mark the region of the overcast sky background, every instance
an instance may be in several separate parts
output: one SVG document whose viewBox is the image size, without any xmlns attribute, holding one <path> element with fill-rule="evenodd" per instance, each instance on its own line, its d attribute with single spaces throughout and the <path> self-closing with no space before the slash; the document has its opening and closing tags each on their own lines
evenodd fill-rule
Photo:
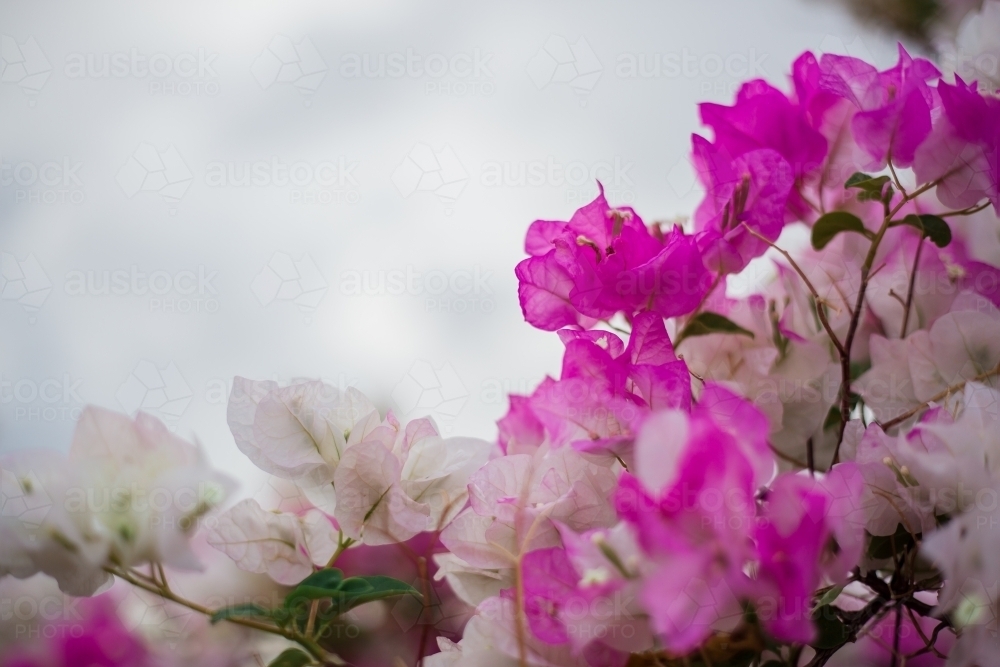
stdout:
<svg viewBox="0 0 1000 667">
<path fill-rule="evenodd" d="M 261 475 L 237 450 L 225 422 L 226 393 L 235 374 L 264 380 L 319 376 L 336 385 L 353 385 L 405 419 L 432 413 L 445 433 L 493 437 L 509 391 L 528 392 L 546 373 L 557 374 L 562 350 L 557 337 L 523 323 L 513 274 L 528 223 L 537 218 L 565 219 L 597 192 L 591 176 L 602 178 L 612 204 L 632 204 L 647 221 L 688 215 L 700 198 L 687 157 L 699 101 L 729 102 L 742 79 L 760 75 L 784 87 L 790 63 L 803 50 L 851 53 L 887 66 L 895 61 L 895 41 L 861 27 L 835 5 L 797 0 L 628 0 L 620 2 L 278 2 L 65 3 L 1 0 L 0 5 L 0 269 L 0 455 L 25 447 L 68 448 L 75 417 L 86 402 L 128 412 L 141 408 L 165 419 L 179 434 L 201 440 L 211 460 L 245 482 L 243 494 L 252 494 Z"/>
</svg>

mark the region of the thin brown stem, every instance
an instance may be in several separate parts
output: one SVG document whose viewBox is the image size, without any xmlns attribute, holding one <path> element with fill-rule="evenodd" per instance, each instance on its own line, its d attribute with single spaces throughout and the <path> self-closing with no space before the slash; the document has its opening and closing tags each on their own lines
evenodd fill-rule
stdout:
<svg viewBox="0 0 1000 667">
<path fill-rule="evenodd" d="M 811 477 L 815 477 L 815 466 L 814 445 L 814 441 L 812 437 L 809 437 L 807 441 L 807 460 L 808 470 Z"/>
<path fill-rule="evenodd" d="M 426 557 L 422 556 L 418 560 L 418 571 L 420 579 L 423 596 L 423 606 L 422 613 L 426 613 L 431 602 L 431 595 L 429 578 Z M 423 663 L 425 654 L 426 646 L 430 632 L 430 619 L 425 617 L 420 639 L 417 658 L 415 662 L 415 667 L 421 667 Z"/>
<path fill-rule="evenodd" d="M 690 321 L 698 315 L 713 293 L 719 285 L 723 278 L 723 273 L 720 271 L 715 277 L 711 285 L 696 307 L 688 317 L 688 321 Z"/>
<path fill-rule="evenodd" d="M 840 410 L 841 414 L 839 434 L 831 466 L 839 462 L 840 447 L 850 416 L 851 373 L 850 364 L 850 357 L 854 339 L 860 322 L 860 317 L 864 308 L 864 302 L 872 265 L 879 245 L 888 227 L 888 222 L 891 216 L 887 215 L 875 238 L 872 242 L 868 254 L 862 267 L 861 283 L 853 313 L 841 352 L 841 373 L 842 377 Z"/>
<path fill-rule="evenodd" d="M 315 628 L 315 625 L 319 609 L 319 600 L 317 599 L 311 602 L 307 623 L 304 632 L 306 636 L 312 636 Z"/>
<path fill-rule="evenodd" d="M 893 165 L 891 160 L 888 160 L 888 166 L 894 183 L 896 187 L 903 196 L 905 198 L 909 197 L 908 196 L 905 189 L 902 185 Z"/>
<path fill-rule="evenodd" d="M 342 531 L 338 535 L 338 544 L 335 551 L 327 563 L 324 569 L 329 569 L 333 567 L 339 557 L 355 540 L 348 538 L 344 539 Z M 311 603 L 305 631 L 305 635 L 309 637 L 313 635 L 316 620 L 318 615 L 320 600 L 315 598 Z"/>
<path fill-rule="evenodd" d="M 993 369 L 980 374 L 970 379 L 962 381 L 943 390 L 926 401 L 902 414 L 880 425 L 884 431 L 896 426 L 919 413 L 928 408 L 930 404 L 947 398 L 953 394 L 963 390 L 968 382 L 978 382 L 1000 374 L 1000 363 Z"/>
<path fill-rule="evenodd" d="M 922 233 L 918 242 L 910 275 L 907 295 L 904 307 L 904 315 L 900 333 L 900 339 L 905 338 L 911 313 L 916 277 L 918 271 L 920 258 L 923 245 L 926 237 Z"/>
<path fill-rule="evenodd" d="M 341 658 L 322 649 L 315 641 L 292 630 L 286 629 L 251 619 L 236 617 L 228 617 L 227 622 L 283 637 L 300 645 L 309 652 L 311 656 L 324 664 L 342 665 L 346 664 Z M 177 595 L 166 586 L 151 582 L 149 578 L 137 572 L 113 567 L 104 567 L 105 571 L 122 579 L 132 585 L 179 605 L 206 616 L 211 617 L 216 613 L 209 608 Z"/>
<path fill-rule="evenodd" d="M 938 217 L 945 218 L 950 217 L 971 215 L 987 208 L 991 203 L 989 200 L 978 205 L 968 207 L 964 209 L 949 211 L 938 215 Z"/>
<path fill-rule="evenodd" d="M 771 450 L 777 457 L 796 466 L 801 469 L 807 468 L 808 464 L 803 462 L 792 456 L 785 453 L 778 449 L 772 444 L 768 443 Z"/>
<path fill-rule="evenodd" d="M 902 605 L 897 605 L 896 610 L 896 614 L 894 630 L 893 646 L 891 652 L 891 667 L 899 667 L 900 652 L 899 654 L 900 645 L 902 622 Z"/>
<path fill-rule="evenodd" d="M 842 346 L 841 359 L 841 400 L 840 404 L 841 416 L 839 432 L 831 467 L 839 462 L 839 454 L 847 424 L 850 419 L 851 379 L 850 357 L 854 341 L 863 312 L 867 288 L 870 280 L 881 268 L 871 271 L 880 245 L 894 217 L 906 204 L 939 184 L 943 178 L 929 182 L 912 192 L 901 196 L 900 201 L 892 208 L 888 199 L 883 202 L 884 216 L 881 226 L 872 241 L 861 269 L 861 281 L 856 302 L 845 339 Z"/>
<path fill-rule="evenodd" d="M 926 653 L 932 652 L 938 657 L 945 660 L 947 656 L 936 648 L 936 642 L 939 635 L 942 630 L 951 626 L 947 620 L 942 620 L 934 629 L 930 638 L 925 640 L 926 646 L 906 656 L 909 658 L 917 657 Z"/>
<path fill-rule="evenodd" d="M 834 332 L 827 318 L 824 308 L 822 307 L 825 300 L 820 296 L 810 280 L 798 264 L 787 251 L 781 248 L 771 241 L 751 228 L 745 222 L 742 223 L 749 233 L 767 244 L 785 257 L 795 271 L 802 279 L 810 293 L 816 302 L 816 310 L 819 318 L 826 332 L 840 354 L 844 354 L 844 348 L 839 339 Z"/>
<path fill-rule="evenodd" d="M 608 320 L 603 320 L 601 321 L 614 331 L 620 333 L 624 335 L 630 335 L 631 333 L 630 331 L 618 326 L 614 325 Z"/>
</svg>

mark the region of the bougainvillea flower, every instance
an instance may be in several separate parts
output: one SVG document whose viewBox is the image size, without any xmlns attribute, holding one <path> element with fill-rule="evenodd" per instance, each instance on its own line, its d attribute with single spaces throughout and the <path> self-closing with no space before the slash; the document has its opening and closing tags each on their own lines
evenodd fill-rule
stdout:
<svg viewBox="0 0 1000 667">
<path fill-rule="evenodd" d="M 590 328 L 595 322 L 621 312 L 629 316 L 642 311 L 656 312 L 664 317 L 682 315 L 696 309 L 710 286 L 711 279 L 694 240 L 676 228 L 665 234 L 651 231 L 631 208 L 613 209 L 606 201 L 602 188 L 596 199 L 576 212 L 568 222 L 535 221 L 529 230 L 525 246 L 531 256 L 520 263 L 515 271 L 519 281 L 520 302 L 527 322 L 548 331 L 568 327 Z"/>
<path fill-rule="evenodd" d="M 695 215 L 699 246 L 705 254 L 705 261 L 714 271 L 722 273 L 738 273 L 752 259 L 763 254 L 770 246 L 752 233 L 746 227 L 769 241 L 776 240 L 784 225 L 786 205 L 793 186 L 794 175 L 789 164 L 778 152 L 771 149 L 753 150 L 734 158 L 698 135 L 693 135 L 694 159 L 700 178 L 707 192 Z"/>
<path fill-rule="evenodd" d="M 529 397 L 511 396 L 509 413 L 498 422 L 501 446 L 508 454 L 533 450 L 545 442 L 557 447 L 569 445 L 587 453 L 630 461 L 633 426 L 652 410 L 664 408 L 691 409 L 691 381 L 685 362 L 677 358 L 661 317 L 649 311 L 636 315 L 627 348 L 615 334 L 603 331 L 561 330 L 560 335 L 566 346 L 560 380 L 546 378 Z"/>
<path fill-rule="evenodd" d="M 935 66 L 925 59 L 911 57 L 900 44 L 898 64 L 891 69 L 881 72 L 871 65 L 857 58 L 826 54 L 821 59 L 821 85 L 825 90 L 836 93 L 853 103 L 857 110 L 852 119 L 852 128 L 855 141 L 871 157 L 866 169 L 877 170 L 884 168 L 890 159 L 895 167 L 909 167 L 913 162 L 917 149 L 930 133 L 932 112 L 936 104 L 935 91 L 927 83 L 939 77 L 940 73 Z"/>
<path fill-rule="evenodd" d="M 1000 123 L 996 122 L 1000 114 L 1000 99 L 980 94 L 974 84 L 967 84 L 957 76 L 955 86 L 942 82 L 937 86 L 944 112 L 935 124 L 933 132 L 917 153 L 914 163 L 914 169 L 919 183 L 938 182 L 937 195 L 941 202 L 955 210 L 973 206 L 985 199 L 991 202 L 995 211 L 1000 212 Z"/>
</svg>

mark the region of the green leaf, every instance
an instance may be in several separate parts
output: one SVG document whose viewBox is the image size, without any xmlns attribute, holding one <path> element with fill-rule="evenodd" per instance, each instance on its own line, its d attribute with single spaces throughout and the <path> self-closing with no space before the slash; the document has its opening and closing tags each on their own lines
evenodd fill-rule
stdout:
<svg viewBox="0 0 1000 667">
<path fill-rule="evenodd" d="M 841 411 L 839 405 L 833 405 L 829 410 L 824 422 L 823 427 L 824 431 L 836 425 L 839 426 L 841 419 Z"/>
<path fill-rule="evenodd" d="M 856 380 L 871 368 L 871 362 L 866 360 L 867 361 L 852 361 L 850 364 L 850 377 L 852 381 Z"/>
<path fill-rule="evenodd" d="M 845 183 L 845 189 L 856 188 L 866 190 L 876 190 L 881 191 L 882 186 L 890 180 L 890 177 L 886 175 L 876 177 L 862 172 L 856 172 L 849 177 Z"/>
<path fill-rule="evenodd" d="M 307 586 L 331 589 L 335 589 L 344 579 L 342 571 L 338 568 L 326 568 L 313 573 L 297 584 L 297 587 Z"/>
<path fill-rule="evenodd" d="M 817 637 L 810 645 L 818 649 L 827 649 L 839 647 L 848 640 L 848 629 L 836 614 L 830 605 L 825 605 L 817 608 L 813 615 L 813 620 L 817 628 Z"/>
<path fill-rule="evenodd" d="M 812 230 L 812 245 L 817 250 L 822 250 L 839 232 L 848 231 L 859 233 L 870 239 L 874 238 L 874 234 L 865 228 L 860 218 L 850 213 L 842 211 L 835 211 L 826 214 L 819 218 L 815 223 Z"/>
<path fill-rule="evenodd" d="M 210 619 L 211 624 L 215 624 L 221 621 L 236 618 L 271 618 L 271 611 L 257 604 L 241 604 L 220 609 L 214 612 Z"/>
<path fill-rule="evenodd" d="M 308 654 L 301 650 L 296 648 L 289 648 L 282 652 L 279 656 L 269 663 L 269 667 L 302 667 L 312 664 L 312 659 Z"/>
<path fill-rule="evenodd" d="M 952 239 L 952 233 L 949 225 L 945 220 L 937 216 L 925 214 L 923 215 L 917 215 L 911 214 L 906 216 L 902 222 L 904 224 L 912 226 L 922 231 L 925 238 L 929 238 L 933 243 L 939 247 L 945 247 L 949 245 Z"/>
<path fill-rule="evenodd" d="M 342 590 L 333 598 L 333 607 L 341 614 L 367 602 L 405 595 L 412 595 L 420 597 L 420 593 L 413 587 L 399 580 L 387 576 L 375 575 L 377 576 L 355 577 L 343 581 Z"/>
<path fill-rule="evenodd" d="M 354 577 L 343 580 L 337 591 L 343 595 L 362 595 L 374 591 L 374 586 L 364 577 Z"/>
<path fill-rule="evenodd" d="M 713 312 L 706 311 L 697 315 L 688 322 L 675 341 L 675 346 L 688 337 L 700 336 L 715 333 L 728 333 L 748 336 L 754 339 L 754 334 L 750 331 L 741 327 L 724 316 Z"/>
<path fill-rule="evenodd" d="M 890 536 L 871 536 L 868 547 L 867 553 L 870 558 L 878 560 L 887 559 L 902 553 L 911 546 L 915 545 L 914 537 L 906 530 L 902 524 L 898 524 L 895 533 Z"/>
<path fill-rule="evenodd" d="M 859 201 L 876 201 L 882 199 L 884 186 L 890 181 L 890 177 L 886 175 L 876 177 L 860 172 L 855 172 L 845 183 L 845 189 L 857 189 L 861 190 L 858 195 Z M 891 186 L 889 190 L 887 195 L 891 193 Z"/>
<path fill-rule="evenodd" d="M 844 589 L 844 585 L 838 585 L 830 588 L 819 600 L 817 604 L 820 607 L 832 604 L 840 595 Z"/>
<path fill-rule="evenodd" d="M 319 599 L 328 597 L 339 589 L 344 580 L 342 571 L 337 568 L 330 568 L 315 572 L 304 579 L 290 592 L 286 599 Z"/>
<path fill-rule="evenodd" d="M 305 603 L 315 600 L 330 599 L 331 605 L 320 613 L 323 619 L 334 618 L 360 605 L 371 601 L 409 594 L 419 596 L 418 591 L 411 586 L 401 581 L 381 575 L 343 578 L 340 569 L 333 568 L 315 573 L 304 580 L 286 596 L 283 609 L 288 618 L 295 619 L 305 614 Z"/>
</svg>

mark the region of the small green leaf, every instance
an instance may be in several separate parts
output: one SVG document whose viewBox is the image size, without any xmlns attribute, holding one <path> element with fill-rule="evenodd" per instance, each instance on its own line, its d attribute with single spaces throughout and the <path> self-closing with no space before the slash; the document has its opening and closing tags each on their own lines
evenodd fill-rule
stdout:
<svg viewBox="0 0 1000 667">
<path fill-rule="evenodd" d="M 850 364 L 850 377 L 852 381 L 856 380 L 871 368 L 871 362 L 867 360 L 865 361 L 852 361 Z"/>
<path fill-rule="evenodd" d="M 215 624 L 221 621 L 236 618 L 271 618 L 271 611 L 257 604 L 241 604 L 220 609 L 214 612 L 210 619 L 211 624 Z"/>
<path fill-rule="evenodd" d="M 839 232 L 848 231 L 859 233 L 871 239 L 875 236 L 865 228 L 861 220 L 856 216 L 850 213 L 842 211 L 835 211 L 826 214 L 819 218 L 815 223 L 812 230 L 812 245 L 817 250 L 822 250 Z"/>
<path fill-rule="evenodd" d="M 412 595 L 420 597 L 420 593 L 413 587 L 399 580 L 387 576 L 375 575 L 377 576 L 355 577 L 344 580 L 342 588 L 333 599 L 333 606 L 340 614 L 367 602 L 405 595 Z"/>
<path fill-rule="evenodd" d="M 925 238 L 929 238 L 933 243 L 939 247 L 945 247 L 949 245 L 952 239 L 952 233 L 949 225 L 945 220 L 937 216 L 925 214 L 921 215 L 917 215 L 912 214 L 906 216 L 902 222 L 915 228 L 922 231 Z"/>
<path fill-rule="evenodd" d="M 871 536 L 868 547 L 867 553 L 870 558 L 878 560 L 887 559 L 904 552 L 907 548 L 915 544 L 913 536 L 904 528 L 902 524 L 898 524 L 895 533 L 890 536 Z"/>
<path fill-rule="evenodd" d="M 286 599 L 319 599 L 331 596 L 334 592 L 338 591 L 343 581 L 343 572 L 337 568 L 330 568 L 315 572 L 307 577 L 294 588 L 288 595 Z"/>
<path fill-rule="evenodd" d="M 830 605 L 825 605 L 817 608 L 812 617 L 818 630 L 816 639 L 809 644 L 815 648 L 822 649 L 836 648 L 849 640 L 848 629 L 836 614 Z"/>
<path fill-rule="evenodd" d="M 854 172 L 847 180 L 845 183 L 845 189 L 856 188 L 863 188 L 870 187 L 870 183 L 877 181 L 884 183 L 889 180 L 887 176 L 876 177 L 862 172 Z"/>
<path fill-rule="evenodd" d="M 302 667 L 312 664 L 312 660 L 310 656 L 302 650 L 295 648 L 289 648 L 282 652 L 279 656 L 269 663 L 269 667 Z"/>
<path fill-rule="evenodd" d="M 890 180 L 890 177 L 885 175 L 876 177 L 860 172 L 855 172 L 845 183 L 845 189 L 850 189 L 852 188 L 861 190 L 858 195 L 859 201 L 876 201 L 882 199 L 885 186 Z"/>
<path fill-rule="evenodd" d="M 342 578 L 342 572 L 337 568 L 315 572 L 304 580 L 286 596 L 283 607 L 287 619 L 297 619 L 308 611 L 306 603 L 314 600 L 329 599 L 331 604 L 320 613 L 323 619 L 332 619 L 360 605 L 371 601 L 409 594 L 419 596 L 418 591 L 404 582 L 388 577 L 379 575 Z"/>
<path fill-rule="evenodd" d="M 827 430 L 835 425 L 839 425 L 841 418 L 841 411 L 839 405 L 833 405 L 829 410 L 823 425 L 823 430 Z"/>
<path fill-rule="evenodd" d="M 840 595 L 844 589 L 844 585 L 838 585 L 830 588 L 819 600 L 817 604 L 820 607 L 832 604 Z"/>
<path fill-rule="evenodd" d="M 754 333 L 741 327 L 724 316 L 713 312 L 706 311 L 697 315 L 688 322 L 675 341 L 676 346 L 685 338 L 706 335 L 714 333 L 728 333 L 748 336 L 754 338 Z"/>
<path fill-rule="evenodd" d="M 344 580 L 338 588 L 338 592 L 344 595 L 363 595 L 374 590 L 373 585 L 364 577 L 353 577 Z"/>
<path fill-rule="evenodd" d="M 297 586 L 308 586 L 332 589 L 336 588 L 343 580 L 343 572 L 338 568 L 326 568 L 313 573 L 297 584 Z"/>
</svg>

